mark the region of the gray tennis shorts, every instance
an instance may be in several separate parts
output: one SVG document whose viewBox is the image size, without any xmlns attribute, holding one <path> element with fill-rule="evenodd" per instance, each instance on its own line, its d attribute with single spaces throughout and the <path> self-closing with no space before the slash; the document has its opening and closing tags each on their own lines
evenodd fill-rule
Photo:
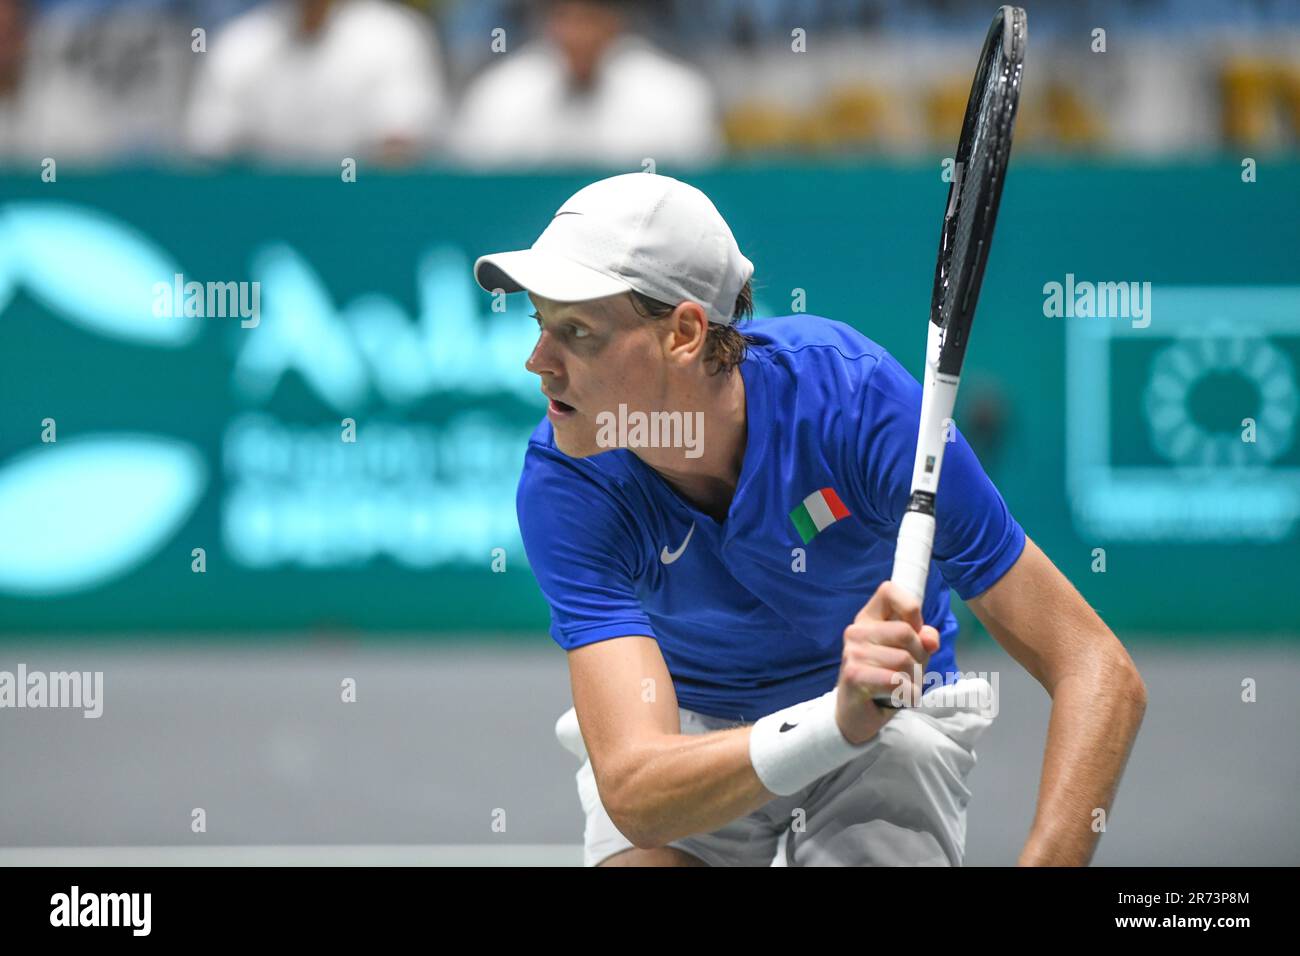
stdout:
<svg viewBox="0 0 1300 956">
<path fill-rule="evenodd" d="M 966 711 L 937 716 L 906 709 L 896 713 L 862 754 L 793 795 L 778 797 L 753 812 L 711 832 L 690 836 L 668 843 L 714 866 L 960 866 L 964 857 L 969 774 L 976 761 L 975 742 L 992 721 L 992 717 Z M 585 815 L 584 864 L 591 867 L 634 845 L 617 829 L 601 804 L 590 760 L 585 758 L 575 777 Z M 739 723 L 679 708 L 682 734 L 701 733 L 735 727 Z M 576 732 L 576 720 L 571 711 L 560 720 Z"/>
</svg>

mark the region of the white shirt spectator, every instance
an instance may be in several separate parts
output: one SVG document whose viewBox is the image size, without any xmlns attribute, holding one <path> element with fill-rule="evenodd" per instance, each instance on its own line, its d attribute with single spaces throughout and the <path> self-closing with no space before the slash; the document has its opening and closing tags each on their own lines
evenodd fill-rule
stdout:
<svg viewBox="0 0 1300 956">
<path fill-rule="evenodd" d="M 0 154 L 25 160 L 48 157 L 74 165 L 170 154 L 178 149 L 178 131 L 184 107 L 183 92 L 189 73 L 188 25 L 156 4 L 121 4 L 107 9 L 103 4 L 64 2 L 43 13 L 30 10 L 26 27 L 20 35 L 22 64 L 17 86 L 0 97 Z"/>
<path fill-rule="evenodd" d="M 274 160 L 339 164 L 343 157 L 374 156 L 394 142 L 423 153 L 434 144 L 447 107 L 441 65 L 431 28 L 413 12 L 380 0 L 341 0 L 331 5 L 317 35 L 306 37 L 301 33 L 299 8 L 292 2 L 275 2 L 238 17 L 215 37 L 197 80 L 186 124 L 189 147 L 202 156 L 222 156 L 243 152 Z"/>
<path fill-rule="evenodd" d="M 574 90 L 562 54 L 547 40 L 538 40 L 514 53 L 502 54 L 504 61 L 489 68 L 468 88 L 449 143 L 455 160 L 476 167 L 574 164 L 639 167 L 645 157 L 659 162 L 689 165 L 714 161 L 721 151 L 714 94 L 708 82 L 692 68 L 664 55 L 635 35 L 622 35 L 613 41 L 600 60 L 589 91 Z"/>
</svg>

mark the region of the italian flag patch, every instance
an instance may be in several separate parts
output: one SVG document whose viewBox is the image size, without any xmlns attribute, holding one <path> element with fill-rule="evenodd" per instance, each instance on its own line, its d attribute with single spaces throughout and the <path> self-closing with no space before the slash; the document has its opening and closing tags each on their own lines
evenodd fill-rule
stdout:
<svg viewBox="0 0 1300 956">
<path fill-rule="evenodd" d="M 809 543 L 818 533 L 837 521 L 850 516 L 849 512 L 833 488 L 827 487 L 808 495 L 799 506 L 790 513 L 790 517 L 805 544 Z"/>
</svg>

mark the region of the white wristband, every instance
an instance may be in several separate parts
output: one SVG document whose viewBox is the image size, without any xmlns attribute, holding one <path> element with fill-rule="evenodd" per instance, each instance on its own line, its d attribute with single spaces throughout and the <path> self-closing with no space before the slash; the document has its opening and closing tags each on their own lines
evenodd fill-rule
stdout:
<svg viewBox="0 0 1300 956">
<path fill-rule="evenodd" d="M 859 745 L 851 744 L 840 731 L 835 717 L 837 691 L 833 689 L 821 697 L 806 701 L 761 718 L 750 729 L 750 759 L 757 776 L 770 792 L 782 796 L 793 794 L 865 751 L 876 738 Z"/>
</svg>

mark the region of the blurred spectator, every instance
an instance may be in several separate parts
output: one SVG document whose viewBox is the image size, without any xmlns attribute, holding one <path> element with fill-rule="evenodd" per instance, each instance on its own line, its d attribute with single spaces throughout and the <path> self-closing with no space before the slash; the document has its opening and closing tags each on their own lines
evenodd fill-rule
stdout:
<svg viewBox="0 0 1300 956">
<path fill-rule="evenodd" d="M 688 166 L 731 154 L 927 156 L 949 150 L 962 118 L 976 50 L 994 7 L 981 0 L 551 0 L 227 0 L 0 0 L 0 161 L 54 159 L 76 165 L 174 158 L 187 147 L 209 158 L 244 154 L 284 163 L 336 165 L 345 155 L 395 161 L 425 158 L 445 144 L 462 163 L 483 167 L 593 164 L 636 169 L 645 158 Z M 1031 6 L 1031 53 L 1017 133 L 1017 151 L 1107 152 L 1149 156 L 1296 151 L 1300 145 L 1300 4 L 1293 0 L 1092 0 Z M 466 90 L 456 123 L 449 123 L 448 89 Z M 206 53 L 192 36 L 197 27 L 206 31 Z"/>
<path fill-rule="evenodd" d="M 189 144 L 197 155 L 216 158 L 245 153 L 273 161 L 338 164 L 344 157 L 369 157 L 393 164 L 413 159 L 430 150 L 447 107 L 440 58 L 432 29 L 417 13 L 381 0 L 277 0 L 234 19 L 215 39 L 197 78 L 186 127 Z"/>
<path fill-rule="evenodd" d="M 0 155 L 13 156 L 29 137 L 29 100 L 23 82 L 27 42 L 27 13 L 25 0 L 0 0 Z"/>
<path fill-rule="evenodd" d="M 0 154 L 13 158 L 48 157 L 80 163 L 151 155 L 175 150 L 190 55 L 188 28 L 168 8 L 173 0 L 71 0 L 55 6 L 0 0 L 0 117 Z"/>
<path fill-rule="evenodd" d="M 644 158 L 680 164 L 699 164 L 717 159 L 721 146 L 715 97 L 710 84 L 696 70 L 662 53 L 627 29 L 625 4 L 608 0 L 547 0 L 542 5 L 543 35 L 515 52 L 510 48 L 467 89 L 451 138 L 453 157 L 472 166 L 586 164 L 638 167 Z"/>
</svg>

